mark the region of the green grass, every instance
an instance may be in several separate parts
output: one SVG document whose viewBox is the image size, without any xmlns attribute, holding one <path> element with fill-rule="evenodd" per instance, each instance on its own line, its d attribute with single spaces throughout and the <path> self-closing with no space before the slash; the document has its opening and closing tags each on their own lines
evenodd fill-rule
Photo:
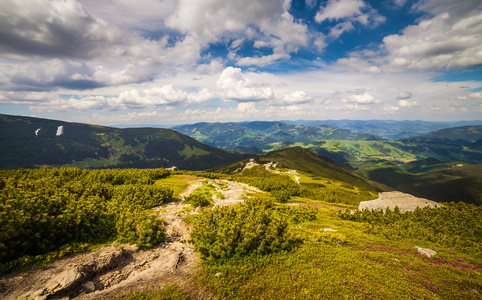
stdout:
<svg viewBox="0 0 482 300">
<path fill-rule="evenodd" d="M 220 299 L 306 299 L 473 299 L 482 293 L 482 257 L 478 254 L 463 254 L 451 249 L 437 247 L 431 243 L 414 239 L 395 241 L 367 233 L 367 225 L 338 219 L 336 210 L 321 209 L 317 220 L 292 225 L 294 233 L 305 240 L 304 244 L 294 251 L 277 253 L 263 256 L 251 256 L 222 260 L 214 260 L 203 262 L 199 282 Z M 434 247 L 438 252 L 434 258 L 427 258 L 416 251 L 413 246 Z M 330 226 L 340 231 L 332 233 L 319 230 Z"/>
<path fill-rule="evenodd" d="M 184 175 L 174 174 L 176 175 L 171 175 L 166 178 L 158 180 L 155 184 L 157 185 L 170 187 L 173 191 L 173 196 L 174 198 L 179 199 L 181 193 L 191 184 L 195 182 L 201 178 L 189 175 Z"/>
</svg>

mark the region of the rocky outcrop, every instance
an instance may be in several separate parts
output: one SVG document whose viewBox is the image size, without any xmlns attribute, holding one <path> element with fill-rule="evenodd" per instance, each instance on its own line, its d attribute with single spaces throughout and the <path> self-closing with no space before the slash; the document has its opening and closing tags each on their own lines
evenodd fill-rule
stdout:
<svg viewBox="0 0 482 300">
<path fill-rule="evenodd" d="M 424 198 L 419 198 L 412 195 L 400 192 L 383 192 L 385 193 L 380 193 L 378 199 L 369 201 L 364 201 L 360 202 L 359 206 L 359 210 L 367 209 L 372 210 L 372 209 L 379 210 L 385 210 L 389 207 L 393 211 L 397 206 L 401 212 L 414 211 L 417 207 L 422 208 L 427 206 L 432 207 L 440 207 L 444 205 Z"/>
</svg>

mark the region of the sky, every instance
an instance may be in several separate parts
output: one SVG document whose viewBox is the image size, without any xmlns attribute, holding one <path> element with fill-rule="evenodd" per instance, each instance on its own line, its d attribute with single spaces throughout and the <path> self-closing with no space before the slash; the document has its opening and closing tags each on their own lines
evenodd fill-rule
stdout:
<svg viewBox="0 0 482 300">
<path fill-rule="evenodd" d="M 282 120 L 373 119 L 448 121 L 482 120 L 482 1 L 478 0 L 241 0 L 0 0 L 0 113 L 114 126 L 162 125 L 259 120 Z"/>
</svg>

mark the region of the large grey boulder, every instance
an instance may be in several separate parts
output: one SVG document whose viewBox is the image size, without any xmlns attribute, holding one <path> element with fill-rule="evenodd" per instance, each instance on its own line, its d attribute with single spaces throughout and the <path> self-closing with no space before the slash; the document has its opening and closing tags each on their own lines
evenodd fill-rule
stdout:
<svg viewBox="0 0 482 300">
<path fill-rule="evenodd" d="M 381 210 L 385 211 L 388 207 L 393 211 L 397 206 L 401 212 L 414 211 L 417 207 L 422 208 L 427 206 L 432 207 L 440 207 L 444 205 L 424 198 L 419 198 L 412 195 L 396 191 L 397 192 L 388 192 L 380 193 L 378 199 L 369 201 L 364 201 L 360 202 L 359 206 L 359 210 L 367 209 L 372 210 Z"/>
</svg>

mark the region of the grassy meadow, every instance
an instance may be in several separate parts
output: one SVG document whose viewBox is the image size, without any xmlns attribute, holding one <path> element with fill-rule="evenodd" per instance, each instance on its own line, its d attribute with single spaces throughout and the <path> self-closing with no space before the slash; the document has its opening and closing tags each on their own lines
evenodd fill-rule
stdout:
<svg viewBox="0 0 482 300">
<path fill-rule="evenodd" d="M 142 247 L 150 247 L 163 240 L 162 225 L 149 217 L 149 207 L 178 200 L 189 185 L 209 178 L 235 180 L 256 186 L 264 192 L 246 198 L 245 203 L 230 207 L 202 208 L 201 213 L 184 220 L 193 226 L 190 244 L 198 250 L 202 261 L 191 283 L 215 299 L 480 299 L 482 294 L 482 208 L 473 204 L 455 203 L 448 204 L 443 208 L 419 210 L 413 213 L 355 211 L 359 202 L 376 198 L 377 192 L 369 189 L 299 171 L 293 172 L 285 168 L 278 168 L 268 173 L 261 165 L 236 175 L 181 171 L 177 172 L 146 170 L 103 170 L 49 169 L 2 171 L 0 179 L 2 228 L 0 246 L 5 250 L 1 265 L 3 272 L 27 267 L 44 265 L 65 255 L 115 241 L 137 243 Z M 190 290 L 170 285 L 164 289 L 149 293 L 132 292 L 121 297 L 127 299 L 195 299 Z M 216 186 L 205 181 L 193 194 L 208 198 L 216 195 Z M 28 243 L 37 243 L 43 251 L 17 257 L 18 249 L 29 247 Z M 58 232 L 66 237 L 53 248 L 41 242 Z M 45 237 L 27 237 L 44 223 L 53 225 L 44 230 Z M 436 250 L 435 256 L 428 257 L 419 253 L 414 246 Z M 139 224 L 146 233 L 156 228 L 156 235 L 151 236 L 134 230 Z M 100 239 L 95 233 L 111 227 Z M 25 217 L 20 219 L 8 218 L 11 213 Z M 36 203 L 26 200 L 35 195 Z M 80 228 L 84 228 L 82 234 L 74 234 Z M 80 217 L 72 212 L 82 210 Z M 23 238 L 21 245 L 14 242 Z M 102 184 L 92 184 L 100 180 Z"/>
</svg>

